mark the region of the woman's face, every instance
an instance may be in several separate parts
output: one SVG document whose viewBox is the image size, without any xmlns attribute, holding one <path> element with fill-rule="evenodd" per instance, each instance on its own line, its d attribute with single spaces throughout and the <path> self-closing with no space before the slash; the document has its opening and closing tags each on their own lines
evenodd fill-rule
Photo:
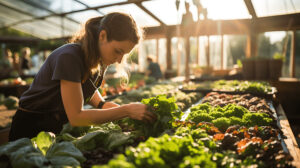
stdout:
<svg viewBox="0 0 300 168">
<path fill-rule="evenodd" d="M 121 63 L 123 56 L 131 51 L 135 45 L 134 43 L 128 40 L 122 41 L 117 41 L 113 40 L 109 42 L 107 40 L 106 31 L 102 30 L 99 35 L 99 50 L 102 57 L 103 63 L 106 65 L 110 65 L 116 63 L 116 62 Z"/>
</svg>

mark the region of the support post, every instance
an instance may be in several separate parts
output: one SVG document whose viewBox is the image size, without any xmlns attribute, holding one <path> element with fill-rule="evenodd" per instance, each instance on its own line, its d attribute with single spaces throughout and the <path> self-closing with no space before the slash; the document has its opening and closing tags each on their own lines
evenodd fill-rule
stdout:
<svg viewBox="0 0 300 168">
<path fill-rule="evenodd" d="M 207 41 L 206 50 L 205 55 L 206 53 L 206 66 L 209 67 L 210 65 L 210 40 L 208 35 L 207 37 Z"/>
<path fill-rule="evenodd" d="M 156 42 L 156 62 L 159 63 L 159 40 L 157 37 Z"/>
<path fill-rule="evenodd" d="M 166 40 L 166 48 L 167 46 L 166 53 L 166 58 L 167 68 L 165 69 L 169 70 L 172 70 L 172 64 L 171 49 L 171 37 L 168 33 L 167 35 Z"/>
<path fill-rule="evenodd" d="M 200 56 L 199 51 L 200 53 L 199 44 L 199 36 L 196 36 L 196 65 L 199 65 L 199 63 L 200 57 L 199 59 Z"/>
<path fill-rule="evenodd" d="M 225 36 L 221 35 L 221 69 L 223 69 L 224 61 L 224 48 L 223 45 L 224 47 L 223 37 Z"/>
<path fill-rule="evenodd" d="M 180 70 L 181 58 L 181 51 L 183 50 L 180 50 L 180 38 L 178 35 L 177 44 L 177 76 L 181 75 L 180 74 Z"/>
<path fill-rule="evenodd" d="M 290 77 L 294 78 L 295 76 L 295 60 L 296 46 L 295 48 L 296 44 L 296 32 L 294 29 L 292 32 L 291 50 L 290 54 L 291 52 L 290 58 L 291 56 L 290 63 Z"/>
<path fill-rule="evenodd" d="M 185 38 L 185 45 L 186 43 L 185 48 L 186 53 L 185 66 L 185 81 L 189 81 L 190 79 L 190 70 L 189 66 L 190 56 L 190 43 L 189 36 L 188 36 L 186 37 Z"/>
<path fill-rule="evenodd" d="M 257 33 L 256 33 L 252 31 L 250 31 L 250 32 L 247 36 L 247 41 L 246 54 L 246 58 L 255 57 L 257 56 L 257 35 L 258 37 Z"/>
</svg>

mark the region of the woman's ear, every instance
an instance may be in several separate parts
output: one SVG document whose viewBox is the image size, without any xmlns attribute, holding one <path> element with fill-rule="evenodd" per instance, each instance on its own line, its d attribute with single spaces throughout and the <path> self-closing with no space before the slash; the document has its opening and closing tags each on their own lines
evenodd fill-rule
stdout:
<svg viewBox="0 0 300 168">
<path fill-rule="evenodd" d="M 107 34 L 105 30 L 101 30 L 99 34 L 99 42 L 103 43 L 107 42 Z"/>
</svg>

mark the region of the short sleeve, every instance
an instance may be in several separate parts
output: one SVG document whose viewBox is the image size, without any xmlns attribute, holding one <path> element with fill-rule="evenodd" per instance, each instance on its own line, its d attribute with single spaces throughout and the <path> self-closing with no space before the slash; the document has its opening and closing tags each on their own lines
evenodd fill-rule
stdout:
<svg viewBox="0 0 300 168">
<path fill-rule="evenodd" d="M 82 71 L 82 63 L 80 59 L 76 58 L 76 55 L 68 54 L 63 54 L 56 57 L 58 58 L 54 61 L 53 70 L 52 80 L 66 80 L 74 82 L 81 82 L 82 76 L 83 76 Z"/>
</svg>

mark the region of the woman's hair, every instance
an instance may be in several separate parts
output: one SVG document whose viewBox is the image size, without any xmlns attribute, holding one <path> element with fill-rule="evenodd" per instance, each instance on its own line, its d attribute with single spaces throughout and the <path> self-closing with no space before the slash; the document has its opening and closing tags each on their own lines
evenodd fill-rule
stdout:
<svg viewBox="0 0 300 168">
<path fill-rule="evenodd" d="M 114 40 L 119 41 L 123 41 L 128 40 L 136 44 L 138 43 L 141 37 L 140 32 L 136 23 L 133 18 L 129 15 L 124 13 L 114 12 L 101 17 L 95 17 L 90 19 L 85 23 L 83 27 L 77 34 L 73 36 L 70 42 L 75 43 L 80 43 L 84 52 L 84 56 L 85 64 L 87 70 L 84 75 L 83 81 L 87 80 L 90 75 L 93 74 L 99 70 L 99 66 L 103 66 L 102 59 L 99 50 L 98 46 L 98 42 L 99 34 L 101 30 L 105 30 L 107 34 L 107 40 L 110 41 Z"/>
<path fill-rule="evenodd" d="M 154 56 L 155 55 L 148 55 L 146 59 L 148 61 L 155 62 L 156 60 Z"/>
</svg>

